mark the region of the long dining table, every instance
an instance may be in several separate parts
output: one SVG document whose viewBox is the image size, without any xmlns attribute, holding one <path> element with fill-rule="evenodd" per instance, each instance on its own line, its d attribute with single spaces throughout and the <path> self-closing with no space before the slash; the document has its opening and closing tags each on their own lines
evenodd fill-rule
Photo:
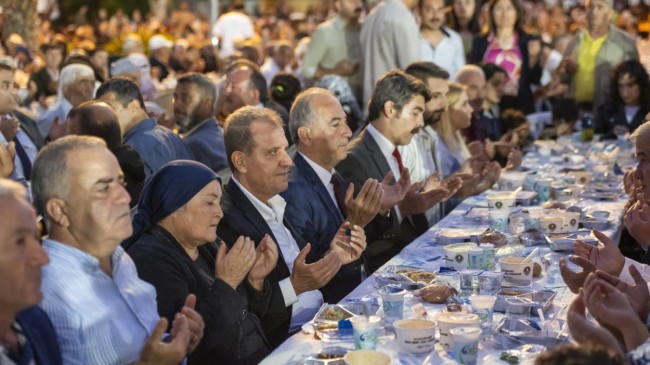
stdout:
<svg viewBox="0 0 650 365">
<path fill-rule="evenodd" d="M 443 245 L 437 243 L 436 237 L 441 231 L 460 228 L 482 230 L 489 226 L 487 212 L 486 196 L 494 191 L 490 190 L 479 195 L 467 198 L 427 231 L 407 246 L 381 268 L 367 278 L 338 304 L 354 306 L 361 301 L 377 302 L 379 298 L 377 280 L 378 276 L 391 266 L 401 265 L 421 268 L 428 271 L 436 271 L 445 266 Z M 532 290 L 551 290 L 556 293 L 551 307 L 545 313 L 547 320 L 559 320 L 562 325 L 561 332 L 570 339 L 565 321 L 568 306 L 575 296 L 565 285 L 559 273 L 559 258 L 571 254 L 571 251 L 554 252 L 548 245 L 530 246 L 521 245 L 523 250 L 517 254 L 524 257 L 539 248 L 535 261 L 550 263 L 539 278 L 535 278 L 532 284 Z M 304 364 L 306 359 L 319 353 L 326 347 L 335 346 L 354 350 L 354 341 L 323 341 L 316 338 L 313 333 L 300 331 L 289 338 L 264 359 L 262 364 L 274 365 L 279 364 Z M 602 232 L 618 243 L 623 226 L 624 207 L 628 197 L 621 192 L 617 198 L 604 201 L 593 196 L 589 198 L 577 198 L 564 203 L 568 205 L 579 208 L 588 215 L 595 211 L 609 211 L 609 224 Z M 399 351 L 395 339 L 389 337 L 377 342 L 377 349 L 391 357 L 391 364 L 456 364 L 453 354 L 444 350 L 440 344 L 436 344 L 434 351 L 424 354 L 412 354 Z M 540 161 L 539 154 L 527 154 L 522 166 L 527 167 L 528 171 L 545 171 L 557 178 L 572 171 L 565 169 L 564 159 L 557 157 Z M 499 355 L 508 348 L 491 336 L 480 341 L 477 364 L 487 364 L 500 363 Z M 404 318 L 414 318 L 413 306 L 417 303 L 422 303 L 429 317 L 434 318 L 434 314 L 443 310 L 445 305 L 428 303 L 421 300 L 412 292 L 405 298 Z M 538 346 L 528 357 L 523 350 L 520 363 L 532 363 L 534 356 L 540 351 Z M 504 313 L 494 312 L 493 327 L 503 319 Z M 610 173 L 610 181 L 622 181 L 622 176 Z M 598 163 L 587 159 L 586 170 Z M 538 205 L 532 205 L 527 210 L 544 210 Z M 618 153 L 632 154 L 629 149 Z M 526 343 L 517 344 L 525 347 Z"/>
</svg>

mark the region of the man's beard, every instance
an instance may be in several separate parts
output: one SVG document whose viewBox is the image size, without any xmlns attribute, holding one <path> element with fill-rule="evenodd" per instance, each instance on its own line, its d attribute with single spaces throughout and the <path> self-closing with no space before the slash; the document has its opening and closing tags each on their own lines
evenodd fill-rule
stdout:
<svg viewBox="0 0 650 365">
<path fill-rule="evenodd" d="M 435 110 L 430 112 L 426 112 L 424 115 L 424 122 L 425 126 L 432 126 L 439 122 L 443 113 L 444 113 L 444 109 L 438 109 L 440 110 Z"/>
</svg>

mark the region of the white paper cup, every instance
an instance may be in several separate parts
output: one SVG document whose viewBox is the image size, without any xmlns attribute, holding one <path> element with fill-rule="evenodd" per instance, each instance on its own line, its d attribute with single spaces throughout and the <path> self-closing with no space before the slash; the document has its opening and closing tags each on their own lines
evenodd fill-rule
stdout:
<svg viewBox="0 0 650 365">
<path fill-rule="evenodd" d="M 521 262 L 525 259 L 522 257 L 511 257 L 500 258 L 499 265 L 504 276 L 504 281 L 511 284 L 523 286 L 530 285 L 532 279 L 534 262 L 532 261 L 525 263 Z"/>
<path fill-rule="evenodd" d="M 564 223 L 564 217 L 541 217 L 540 220 L 540 225 L 542 232 L 547 234 L 550 233 L 562 233 L 567 232 Z"/>
<path fill-rule="evenodd" d="M 494 193 L 486 196 L 488 206 L 490 210 L 503 210 L 509 212 L 511 208 L 515 205 L 516 200 L 516 196 L 510 193 Z"/>
<path fill-rule="evenodd" d="M 478 316 L 474 314 L 454 312 L 441 312 L 436 315 L 436 318 L 440 332 L 440 343 L 443 348 L 448 351 L 453 351 L 454 347 L 454 341 L 450 334 L 450 330 L 457 327 L 470 326 L 478 328 L 480 333 L 480 321 Z"/>
<path fill-rule="evenodd" d="M 469 298 L 472 309 L 472 312 L 478 316 L 481 323 L 481 327 L 483 334 L 489 334 L 492 329 L 493 315 L 493 311 L 495 303 L 497 299 L 496 296 L 488 295 L 471 295 Z"/>
<path fill-rule="evenodd" d="M 401 351 L 412 353 L 423 353 L 430 352 L 434 349 L 435 343 L 435 330 L 438 324 L 434 321 L 422 319 L 405 319 L 393 322 L 396 335 L 396 339 L 398 347 Z"/>
<path fill-rule="evenodd" d="M 345 365 L 389 365 L 391 361 L 390 357 L 382 352 L 371 350 L 357 350 L 348 352 L 344 357 Z"/>
<path fill-rule="evenodd" d="M 477 245 L 473 243 L 458 243 L 456 244 L 452 244 L 446 245 L 442 248 L 445 254 L 445 261 L 447 266 L 453 268 L 458 271 L 462 270 L 467 269 L 468 265 L 468 254 L 471 249 L 477 247 Z"/>
<path fill-rule="evenodd" d="M 578 172 L 573 172 L 572 175 L 575 176 L 575 179 L 578 184 L 585 185 L 589 183 L 592 179 L 593 175 L 591 172 L 581 171 L 576 171 Z"/>
<path fill-rule="evenodd" d="M 358 349 L 375 349 L 377 341 L 377 330 L 379 329 L 381 320 L 379 316 L 370 316 L 367 321 L 365 316 L 354 316 L 349 319 L 352 323 L 355 342 L 355 347 Z"/>
<path fill-rule="evenodd" d="M 456 361 L 460 364 L 469 365 L 474 365 L 477 363 L 478 345 L 479 339 L 481 335 L 481 330 L 474 327 L 457 327 L 449 331 L 454 341 L 454 352 Z"/>
<path fill-rule="evenodd" d="M 528 173 L 512 171 L 508 171 L 501 174 L 499 182 L 499 189 L 505 191 L 513 191 L 523 186 L 525 180 Z"/>
<path fill-rule="evenodd" d="M 578 212 L 564 212 L 560 215 L 563 217 L 564 221 L 564 228 L 566 232 L 574 232 L 579 230 L 579 225 L 581 214 Z"/>
</svg>

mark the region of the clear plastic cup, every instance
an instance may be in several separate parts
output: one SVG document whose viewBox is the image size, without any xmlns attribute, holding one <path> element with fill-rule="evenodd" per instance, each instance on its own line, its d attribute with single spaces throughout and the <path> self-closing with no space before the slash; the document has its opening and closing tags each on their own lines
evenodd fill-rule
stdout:
<svg viewBox="0 0 650 365">
<path fill-rule="evenodd" d="M 396 285 L 387 285 L 380 290 L 380 294 L 382 299 L 382 307 L 384 314 L 385 318 L 389 320 L 390 323 L 395 320 L 403 319 L 404 297 L 407 291 Z"/>
<path fill-rule="evenodd" d="M 377 332 L 380 327 L 381 318 L 378 316 L 369 316 L 366 320 L 366 316 L 354 316 L 349 319 L 352 323 L 356 349 L 369 349 L 373 350 L 376 349 L 377 339 Z"/>
<path fill-rule="evenodd" d="M 496 296 L 488 295 L 473 295 L 469 297 L 469 300 L 472 308 L 472 312 L 478 316 L 481 322 L 481 327 L 483 335 L 488 335 L 492 332 L 493 312 L 495 303 L 497 299 Z"/>
</svg>

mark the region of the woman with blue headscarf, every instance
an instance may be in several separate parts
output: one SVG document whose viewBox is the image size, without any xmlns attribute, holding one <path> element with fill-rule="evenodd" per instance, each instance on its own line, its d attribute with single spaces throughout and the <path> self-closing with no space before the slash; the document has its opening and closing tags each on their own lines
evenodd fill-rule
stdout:
<svg viewBox="0 0 650 365">
<path fill-rule="evenodd" d="M 277 247 L 269 237 L 265 237 L 256 248 L 253 242 L 247 237 L 240 237 L 230 250 L 217 238 L 216 227 L 223 215 L 219 202 L 222 192 L 219 177 L 203 164 L 194 161 L 178 160 L 167 164 L 154 174 L 145 185 L 138 206 L 138 211 L 134 219 L 134 235 L 123 244 L 136 265 L 140 278 L 154 285 L 157 291 L 158 309 L 160 315 L 172 321 L 175 314 L 184 306 L 186 297 L 190 294 L 196 294 L 196 311 L 203 317 L 205 325 L 204 335 L 197 347 L 190 355 L 188 364 L 256 364 L 269 353 L 270 347 L 263 333 L 258 317 L 264 316 L 269 305 L 270 287 L 265 278 L 275 266 L 278 256 Z"/>
</svg>

